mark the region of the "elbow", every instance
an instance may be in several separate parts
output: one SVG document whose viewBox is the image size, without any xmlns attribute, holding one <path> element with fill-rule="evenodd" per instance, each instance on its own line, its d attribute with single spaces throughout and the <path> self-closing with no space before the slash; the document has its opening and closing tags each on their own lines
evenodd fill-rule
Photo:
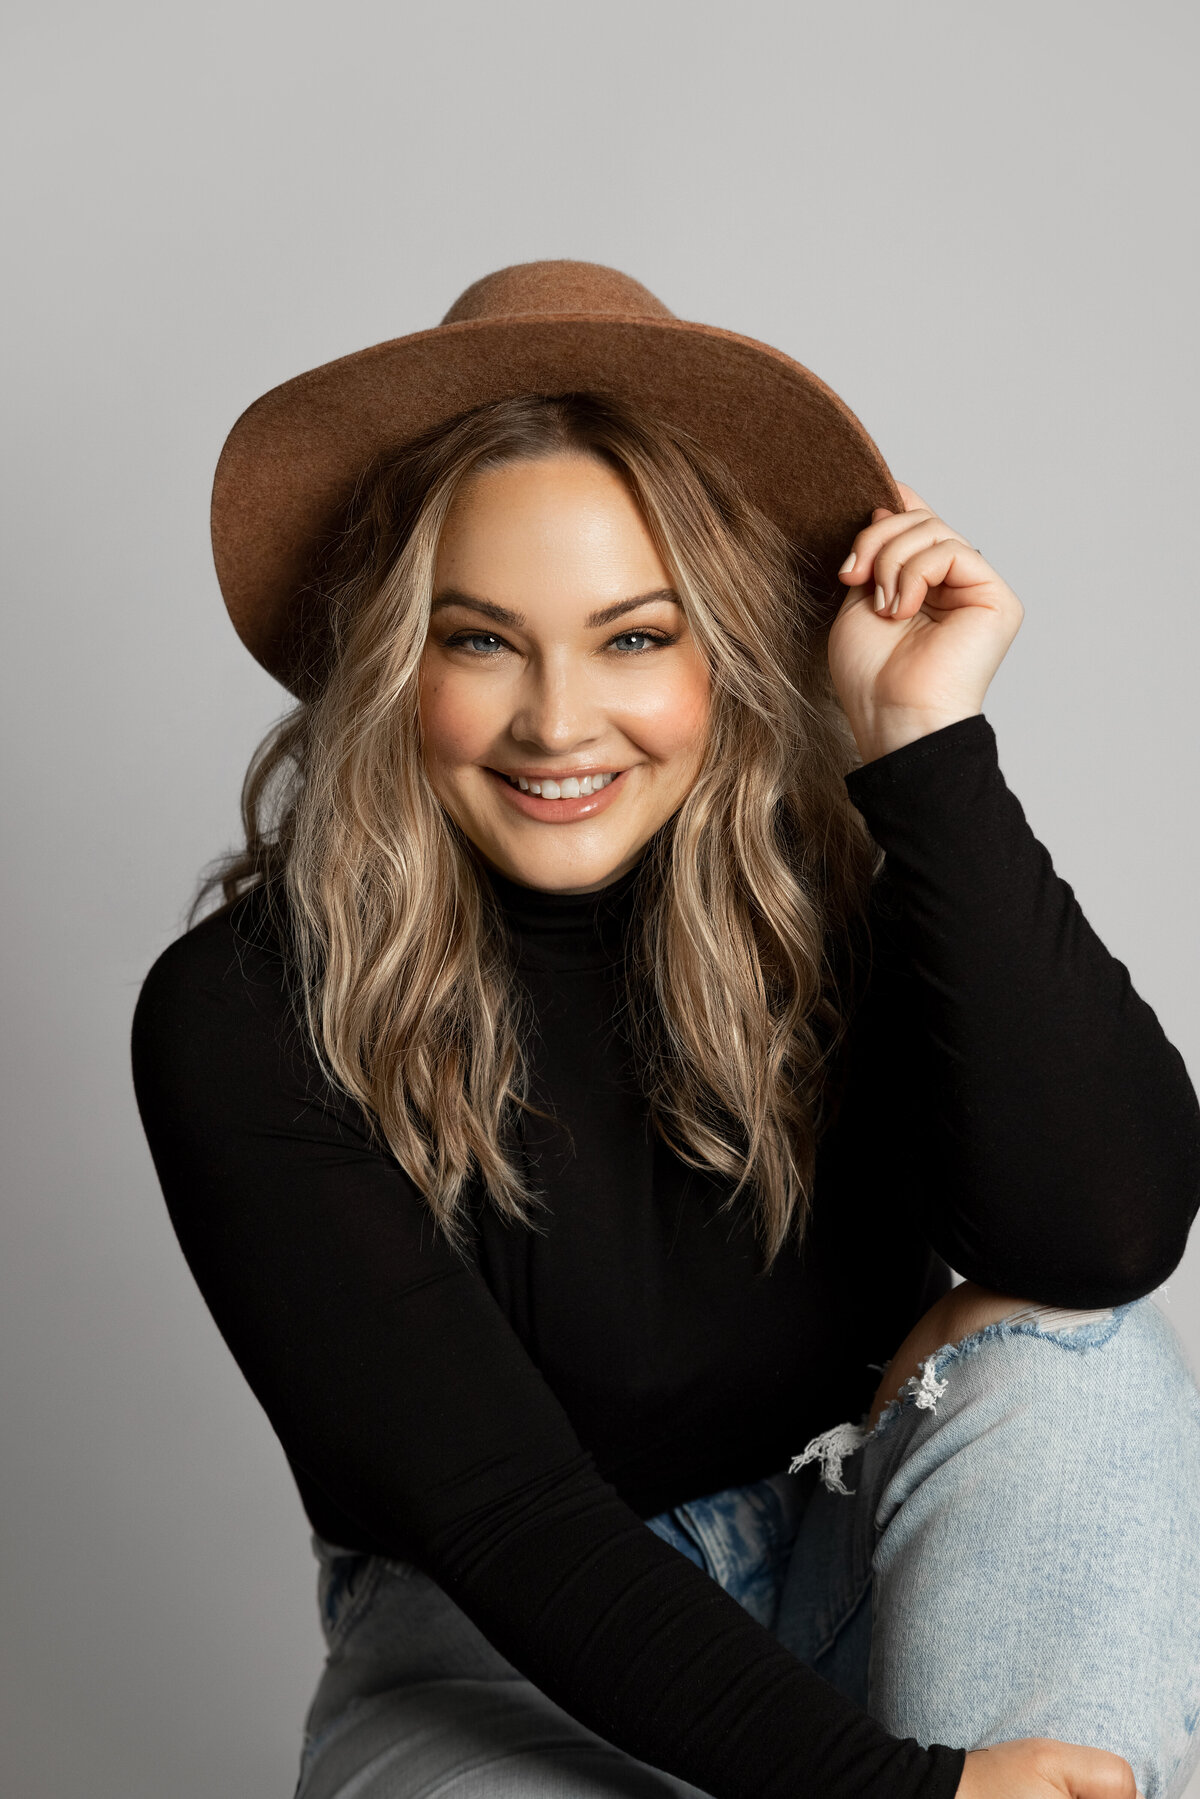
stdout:
<svg viewBox="0 0 1200 1799">
<path fill-rule="evenodd" d="M 1080 1217 L 1077 1231 L 1067 1239 L 1018 1241 L 1010 1234 L 1001 1242 L 978 1243 L 948 1259 L 964 1276 L 993 1291 L 1034 1303 L 1088 1310 L 1131 1303 L 1157 1290 L 1174 1272 L 1182 1260 L 1188 1241 L 1190 1215 L 1171 1228 L 1135 1229 L 1127 1218 L 1124 1229 L 1099 1228 L 1096 1221 Z"/>
<path fill-rule="evenodd" d="M 1089 1304 L 1124 1304 L 1144 1297 L 1163 1285 L 1179 1266 L 1186 1250 L 1191 1220 L 1197 1210 L 1193 1205 L 1190 1217 L 1173 1232 L 1161 1232 L 1152 1241 L 1128 1246 L 1107 1257 L 1094 1271 L 1091 1284 L 1097 1289 L 1106 1288 L 1105 1297 Z"/>
<path fill-rule="evenodd" d="M 1177 1240 L 1113 1250 L 1063 1274 L 1055 1283 L 1055 1291 L 1049 1295 L 1037 1294 L 1038 1302 L 1088 1309 L 1127 1304 L 1145 1297 L 1163 1285 L 1178 1266 L 1186 1249 L 1187 1235 L 1186 1229 Z"/>
<path fill-rule="evenodd" d="M 939 1171 L 949 1190 L 973 1196 L 968 1217 L 960 1208 L 953 1246 L 934 1245 L 966 1277 L 1001 1294 L 1074 1309 L 1090 1309 L 1128 1303 L 1146 1296 L 1168 1279 L 1181 1262 L 1200 1203 L 1200 1112 L 1190 1085 L 1180 1104 L 1148 1121 L 1141 1109 L 1130 1107 L 1111 1113 L 1104 1129 L 1094 1114 L 1082 1110 L 1067 1121 L 1033 1117 L 1029 1136 L 1041 1146 L 1035 1161 L 1026 1153 L 1014 1125 L 965 1153 L 950 1154 Z"/>
</svg>

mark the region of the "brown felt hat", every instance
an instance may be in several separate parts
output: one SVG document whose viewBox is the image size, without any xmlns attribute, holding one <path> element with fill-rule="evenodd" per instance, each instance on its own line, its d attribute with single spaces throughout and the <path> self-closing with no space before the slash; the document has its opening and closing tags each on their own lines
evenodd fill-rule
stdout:
<svg viewBox="0 0 1200 1799">
<path fill-rule="evenodd" d="M 844 590 L 835 573 L 876 505 L 902 511 L 901 498 L 876 444 L 844 402 L 811 371 L 770 346 L 723 329 L 678 319 L 637 280 L 606 266 L 568 259 L 517 264 L 482 277 L 460 295 L 437 327 L 397 338 L 322 365 L 267 392 L 240 416 L 223 447 L 213 486 L 211 525 L 217 577 L 234 626 L 258 662 L 296 692 L 304 685 L 294 652 L 299 603 L 315 550 L 335 528 L 359 476 L 376 454 L 483 403 L 526 393 L 596 392 L 629 399 L 692 435 L 723 461 L 747 494 L 804 553 L 806 573 L 834 610 Z"/>
</svg>

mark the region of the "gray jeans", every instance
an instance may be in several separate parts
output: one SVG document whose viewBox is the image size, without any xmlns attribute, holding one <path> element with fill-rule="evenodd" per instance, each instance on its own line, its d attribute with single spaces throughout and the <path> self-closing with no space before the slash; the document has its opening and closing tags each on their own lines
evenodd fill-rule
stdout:
<svg viewBox="0 0 1200 1799">
<path fill-rule="evenodd" d="M 849 1422 L 817 1439 L 796 1459 L 810 1466 L 676 1507 L 648 1525 L 717 1580 L 790 1649 L 899 1736 L 973 1747 L 1035 1734 L 1112 1750 L 1131 1761 L 1145 1799 L 1173 1799 L 1200 1758 L 1200 1397 L 1170 1325 L 1144 1300 L 1101 1316 L 1030 1311 L 938 1352 L 869 1434 Z M 308 1715 L 297 1799 L 704 1799 L 696 1788 L 636 1761 L 583 1728 L 504 1660 L 433 1581 L 410 1564 L 345 1550 L 315 1537 L 320 1613 L 329 1655 Z"/>
</svg>

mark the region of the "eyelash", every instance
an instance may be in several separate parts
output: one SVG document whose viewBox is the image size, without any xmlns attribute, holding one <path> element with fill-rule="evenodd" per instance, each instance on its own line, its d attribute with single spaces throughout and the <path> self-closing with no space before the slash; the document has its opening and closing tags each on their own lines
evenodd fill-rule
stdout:
<svg viewBox="0 0 1200 1799">
<path fill-rule="evenodd" d="M 614 636 L 605 647 L 609 647 L 625 638 L 633 637 L 647 639 L 647 647 L 638 651 L 623 651 L 618 653 L 629 657 L 645 655 L 652 649 L 668 646 L 678 641 L 677 635 L 645 629 L 625 631 Z M 494 633 L 472 632 L 465 631 L 454 634 L 445 640 L 445 648 L 466 648 L 468 644 L 483 639 L 490 639 L 493 643 L 503 644 L 504 640 Z M 484 659 L 496 652 L 470 652 Z"/>
</svg>

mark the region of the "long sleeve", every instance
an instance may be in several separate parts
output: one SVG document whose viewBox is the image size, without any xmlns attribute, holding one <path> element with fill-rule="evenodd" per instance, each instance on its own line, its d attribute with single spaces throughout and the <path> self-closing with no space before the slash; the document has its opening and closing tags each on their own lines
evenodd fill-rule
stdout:
<svg viewBox="0 0 1200 1799">
<path fill-rule="evenodd" d="M 1183 1063 L 1123 965 L 1102 945 L 1002 777 L 993 728 L 981 714 L 948 726 L 849 774 L 847 790 L 886 855 L 875 904 L 876 963 L 861 1023 L 852 1134 L 869 1148 L 874 1167 L 856 1169 L 857 1181 L 897 1182 L 937 1251 L 963 1274 L 1004 1293 L 1081 1308 L 1124 1302 L 1153 1290 L 1178 1263 L 1200 1201 L 1200 1107 Z"/>
<path fill-rule="evenodd" d="M 435 1237 L 427 1209 L 394 1160 L 371 1142 L 363 1117 L 322 1084 L 290 1021 L 274 959 L 216 916 L 160 956 L 142 988 L 133 1025 L 133 1080 L 144 1126 L 179 1242 L 218 1327 L 293 1463 L 385 1552 L 420 1562 L 509 1660 L 578 1719 L 627 1751 L 724 1799 L 789 1799 L 816 1790 L 830 1799 L 952 1799 L 962 1770 L 961 1751 L 898 1741 L 793 1658 L 709 1578 L 658 1539 L 599 1474 L 562 1408 L 475 1268 Z"/>
</svg>

